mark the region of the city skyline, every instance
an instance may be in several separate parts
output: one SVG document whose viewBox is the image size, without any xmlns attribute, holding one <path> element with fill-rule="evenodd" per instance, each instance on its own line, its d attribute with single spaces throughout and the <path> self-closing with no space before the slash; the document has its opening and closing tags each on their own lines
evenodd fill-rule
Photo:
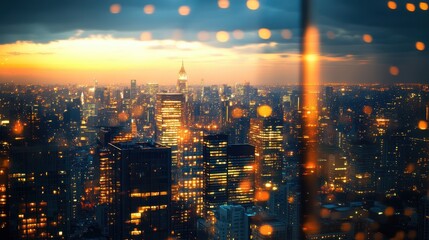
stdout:
<svg viewBox="0 0 429 240">
<path fill-rule="evenodd" d="M 329 0 L 215 0 L 211 1 L 137 0 L 46 0 L 40 1 L 6 0 L 0 9 L 0 234 L 2 239 L 88 239 L 279 240 L 284 239 L 339 240 L 386 239 L 429 240 L 429 75 L 427 71 L 429 60 L 429 7 L 428 0 L 359 0 L 351 1 Z"/>
</svg>

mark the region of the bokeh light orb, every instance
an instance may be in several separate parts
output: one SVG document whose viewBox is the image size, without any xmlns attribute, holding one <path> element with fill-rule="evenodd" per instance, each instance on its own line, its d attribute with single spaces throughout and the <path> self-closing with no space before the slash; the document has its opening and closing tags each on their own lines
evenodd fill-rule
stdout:
<svg viewBox="0 0 429 240">
<path fill-rule="evenodd" d="M 397 9 L 397 3 L 393 1 L 388 1 L 387 5 L 389 9 L 393 10 Z"/>
<path fill-rule="evenodd" d="M 262 117 L 267 117 L 271 116 L 272 112 L 272 108 L 270 106 L 266 105 L 262 105 L 258 107 L 257 110 L 258 115 Z"/>
<path fill-rule="evenodd" d="M 110 12 L 113 14 L 117 14 L 121 12 L 121 5 L 119 4 L 112 4 L 110 7 Z"/>
<path fill-rule="evenodd" d="M 144 13 L 149 15 L 154 13 L 155 9 L 154 5 L 149 4 L 145 6 L 144 5 L 143 11 Z"/>
<path fill-rule="evenodd" d="M 247 0 L 246 5 L 248 8 L 248 9 L 252 10 L 256 10 L 260 8 L 259 7 L 260 5 L 258 0 Z"/>
<path fill-rule="evenodd" d="M 413 12 L 417 9 L 416 8 L 415 4 L 411 3 L 407 3 L 406 5 L 406 9 L 410 12 Z"/>
<path fill-rule="evenodd" d="M 124 122 L 128 120 L 129 117 L 127 113 L 123 112 L 122 112 L 118 114 L 118 119 L 120 122 Z"/>
<path fill-rule="evenodd" d="M 285 29 L 281 31 L 281 34 L 282 38 L 287 39 L 291 39 L 293 35 L 291 31 L 289 29 Z"/>
<path fill-rule="evenodd" d="M 362 37 L 363 41 L 366 43 L 371 43 L 373 41 L 373 37 L 369 34 L 364 34 Z"/>
<path fill-rule="evenodd" d="M 425 44 L 423 42 L 419 41 L 415 44 L 417 50 L 419 51 L 423 51 L 425 48 Z"/>
<path fill-rule="evenodd" d="M 364 106 L 363 111 L 365 114 L 370 115 L 371 114 L 373 110 L 371 106 Z"/>
<path fill-rule="evenodd" d="M 243 109 L 236 107 L 238 108 L 234 108 L 232 111 L 232 118 L 239 118 L 243 117 L 244 112 Z"/>
<path fill-rule="evenodd" d="M 428 126 L 428 125 L 427 121 L 421 120 L 420 122 L 419 120 L 418 127 L 420 130 L 427 130 Z"/>
<path fill-rule="evenodd" d="M 224 43 L 224 42 L 228 42 L 229 40 L 229 33 L 225 31 L 220 31 L 216 33 L 216 37 L 217 41 Z"/>
<path fill-rule="evenodd" d="M 12 128 L 14 134 L 19 135 L 23 133 L 24 129 L 24 127 L 22 123 L 18 120 L 13 126 L 13 130 Z"/>
<path fill-rule="evenodd" d="M 199 33 L 198 31 L 197 38 L 201 41 L 206 41 L 210 40 L 210 33 L 206 31 L 200 31 Z"/>
<path fill-rule="evenodd" d="M 191 10 L 189 6 L 180 6 L 178 10 L 178 13 L 183 16 L 186 16 L 190 14 Z"/>
<path fill-rule="evenodd" d="M 260 190 L 255 193 L 255 197 L 256 201 L 259 201 L 264 202 L 269 200 L 270 196 L 270 195 L 268 191 L 264 191 Z"/>
<path fill-rule="evenodd" d="M 394 76 L 398 76 L 399 74 L 399 68 L 395 66 L 391 66 L 389 69 L 390 74 Z"/>
<path fill-rule="evenodd" d="M 259 230 L 260 234 L 266 236 L 272 235 L 273 231 L 273 230 L 272 226 L 271 226 L 267 224 L 266 225 L 262 225 Z"/>
<path fill-rule="evenodd" d="M 244 32 L 241 30 L 234 30 L 232 34 L 235 39 L 240 40 L 244 38 Z"/>
<path fill-rule="evenodd" d="M 229 4 L 229 0 L 218 0 L 218 7 L 222 9 L 224 9 L 228 8 L 230 3 Z"/>
<path fill-rule="evenodd" d="M 258 30 L 258 34 L 260 38 L 265 40 L 270 39 L 271 35 L 271 31 L 269 29 L 265 28 L 262 28 Z"/>
</svg>

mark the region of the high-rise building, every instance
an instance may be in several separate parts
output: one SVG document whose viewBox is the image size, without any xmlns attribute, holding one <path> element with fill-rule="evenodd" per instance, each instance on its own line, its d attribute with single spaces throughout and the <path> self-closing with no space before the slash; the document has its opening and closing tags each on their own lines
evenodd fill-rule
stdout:
<svg viewBox="0 0 429 240">
<path fill-rule="evenodd" d="M 256 177 L 256 188 L 259 189 L 271 188 L 281 183 L 282 177 L 282 168 L 283 154 L 284 150 L 283 145 L 284 138 L 283 131 L 283 125 L 281 120 L 273 118 L 255 118 L 250 121 L 249 143 L 255 147 Z"/>
<path fill-rule="evenodd" d="M 126 143 L 113 143 L 109 144 L 110 156 L 114 161 L 113 173 L 114 191 L 113 203 L 109 210 L 114 215 L 113 222 L 113 230 L 112 235 L 114 239 L 166 239 L 170 236 L 171 230 L 170 224 L 171 210 L 171 149 L 167 147 L 157 144 L 125 142 Z"/>
<path fill-rule="evenodd" d="M 183 128 L 183 121 L 184 97 L 182 93 L 161 93 L 157 95 L 155 116 L 156 120 L 156 141 L 163 145 L 170 147 L 172 152 L 172 170 L 173 184 L 176 184 L 177 180 L 178 168 L 180 159 L 179 142 L 181 131 Z"/>
<path fill-rule="evenodd" d="M 187 84 L 188 77 L 184 67 L 184 64 L 182 60 L 182 65 L 180 70 L 177 82 L 176 90 L 178 93 L 182 93 L 185 95 L 186 95 L 188 91 Z"/>
<path fill-rule="evenodd" d="M 204 133 L 203 129 L 195 128 L 184 129 L 181 139 L 181 143 L 183 148 L 183 160 L 180 167 L 181 173 L 179 180 L 180 189 L 179 190 L 179 198 L 188 204 L 193 206 L 196 215 L 202 217 L 203 209 L 203 195 L 202 197 L 203 189 L 203 143 Z"/>
<path fill-rule="evenodd" d="M 7 198 L 8 190 L 8 182 L 9 160 L 9 143 L 5 142 L 0 144 L 0 235 L 5 237 L 7 240 L 9 233 L 9 225 L 8 221 L 9 217 L 9 202 Z"/>
<path fill-rule="evenodd" d="M 350 156 L 350 165 L 348 170 L 349 180 L 348 191 L 354 192 L 358 196 L 362 198 L 366 198 L 375 192 L 375 166 L 378 161 L 376 153 L 377 150 L 376 145 L 366 142 L 359 142 L 357 143 L 350 144 L 349 152 Z"/>
<path fill-rule="evenodd" d="M 227 204 L 227 192 L 228 158 L 227 154 L 228 146 L 228 136 L 223 134 L 216 135 L 209 135 L 204 137 L 203 155 L 204 163 L 204 176 L 203 189 L 204 193 L 203 195 L 204 203 L 203 212 L 205 217 L 211 216 L 214 210 L 219 206 Z"/>
<path fill-rule="evenodd" d="M 299 223 L 300 215 L 300 190 L 297 181 L 292 181 L 282 184 L 275 190 L 270 193 L 268 204 L 268 211 L 270 215 L 275 216 L 281 221 L 286 224 L 286 234 L 285 239 L 299 239 L 299 233 L 300 227 Z"/>
<path fill-rule="evenodd" d="M 132 81 L 131 79 L 130 93 L 132 102 L 134 99 L 135 101 L 135 99 L 137 95 L 137 86 L 136 81 L 134 78 Z"/>
<path fill-rule="evenodd" d="M 427 196 L 426 196 L 421 199 L 419 204 L 418 219 L 418 238 L 416 239 L 429 239 L 429 197 Z"/>
<path fill-rule="evenodd" d="M 61 239 L 68 236 L 70 228 L 70 181 L 69 156 L 70 152 L 67 148 L 49 145 L 42 146 L 19 146 L 11 148 L 10 171 L 9 177 L 10 195 L 10 225 L 13 239 L 45 239 L 52 238 Z"/>
<path fill-rule="evenodd" d="M 249 228 L 248 217 L 246 214 L 246 210 L 243 206 L 237 205 L 223 205 L 218 208 L 218 210 L 215 215 L 216 219 L 215 226 L 215 239 L 230 240 L 234 239 L 235 240 L 245 240 L 249 239 Z"/>
<path fill-rule="evenodd" d="M 248 144 L 243 144 L 241 145 L 229 145 L 227 151 L 228 158 L 227 175 L 227 181 L 228 183 L 227 188 L 228 200 L 228 204 L 239 204 L 245 207 L 253 205 L 254 200 L 255 188 L 254 184 L 255 176 L 255 148 Z"/>
<path fill-rule="evenodd" d="M 286 236 L 286 227 L 285 223 L 275 218 L 267 216 L 266 216 L 257 215 L 253 217 L 252 216 L 250 225 L 251 233 L 251 237 L 250 239 L 260 240 L 279 239 L 287 239 Z"/>
</svg>

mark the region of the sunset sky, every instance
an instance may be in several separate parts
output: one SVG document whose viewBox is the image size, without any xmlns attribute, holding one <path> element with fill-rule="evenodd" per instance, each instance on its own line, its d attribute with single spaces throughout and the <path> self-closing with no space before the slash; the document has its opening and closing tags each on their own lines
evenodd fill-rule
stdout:
<svg viewBox="0 0 429 240">
<path fill-rule="evenodd" d="M 300 1 L 296 0 L 223 0 L 219 1 L 183 0 L 73 0 L 7 0 L 2 2 L 0 9 L 0 82 L 37 83 L 85 84 L 97 79 L 100 84 L 129 84 L 129 79 L 137 79 L 138 83 L 156 82 L 163 85 L 175 84 L 182 59 L 188 73 L 190 85 L 202 84 L 236 83 L 248 81 L 252 84 L 296 84 L 299 78 L 299 69 Z M 428 83 L 429 12 L 426 1 L 316 0 L 314 6 L 314 19 L 320 32 L 321 66 L 321 82 L 346 82 L 350 83 L 373 82 L 415 82 Z"/>
</svg>

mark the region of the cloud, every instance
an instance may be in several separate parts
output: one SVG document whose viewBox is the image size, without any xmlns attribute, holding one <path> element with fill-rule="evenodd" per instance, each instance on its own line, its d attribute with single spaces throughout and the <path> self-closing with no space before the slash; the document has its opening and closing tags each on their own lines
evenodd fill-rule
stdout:
<svg viewBox="0 0 429 240">
<path fill-rule="evenodd" d="M 171 31 L 175 29 L 181 29 L 186 32 L 211 31 L 225 30 L 229 31 L 240 29 L 244 31 L 255 30 L 261 27 L 267 27 L 272 29 L 289 28 L 297 28 L 299 19 L 297 15 L 299 5 L 280 0 L 275 0 L 262 4 L 258 11 L 252 11 L 247 8 L 244 1 L 231 1 L 229 9 L 218 9 L 216 1 L 209 1 L 191 0 L 184 2 L 169 0 L 162 0 L 152 3 L 155 7 L 155 12 L 150 15 L 144 14 L 143 7 L 149 2 L 142 0 L 125 1 L 83 0 L 65 0 L 61 1 L 53 0 L 36 1 L 20 0 L 6 0 L 0 9 L 0 42 L 5 43 L 20 40 L 31 40 L 37 42 L 45 42 L 56 39 L 63 33 L 77 32 L 73 37 L 78 37 L 85 31 L 112 31 L 131 34 L 136 32 L 149 31 Z M 182 5 L 188 5 L 191 9 L 191 14 L 187 16 L 180 16 L 176 10 Z M 117 14 L 110 14 L 109 9 L 112 3 L 117 3 L 121 5 L 121 12 Z M 192 39 L 195 40 L 195 33 Z"/>
</svg>

